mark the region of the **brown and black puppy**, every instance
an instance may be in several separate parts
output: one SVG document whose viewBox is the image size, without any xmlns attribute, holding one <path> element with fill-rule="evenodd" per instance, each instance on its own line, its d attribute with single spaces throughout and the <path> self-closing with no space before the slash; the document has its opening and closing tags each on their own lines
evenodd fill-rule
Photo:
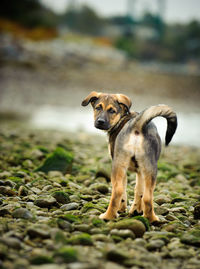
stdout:
<svg viewBox="0 0 200 269">
<path fill-rule="evenodd" d="M 127 199 L 126 188 L 127 182 L 126 175 L 127 169 L 136 172 L 136 181 L 134 201 L 129 211 L 130 215 L 143 213 L 144 217 L 148 218 L 150 222 L 158 221 L 158 217 L 155 215 L 153 205 L 153 192 L 156 184 L 157 164 L 161 149 L 161 141 L 154 124 L 150 121 L 157 116 L 161 116 L 167 119 L 166 146 L 170 142 L 177 128 L 177 119 L 176 115 L 168 105 L 161 105 L 153 106 L 140 113 L 134 112 L 130 112 L 131 100 L 126 96 L 122 94 L 108 94 L 95 92 L 91 92 L 83 101 L 81 105 L 86 106 L 91 103 L 94 110 L 95 127 L 103 130 L 108 131 L 110 152 L 112 159 L 112 172 L 111 177 L 112 189 L 112 193 L 109 205 L 106 212 L 99 217 L 108 220 L 117 217 L 117 211 L 124 212 L 127 206 Z"/>
</svg>

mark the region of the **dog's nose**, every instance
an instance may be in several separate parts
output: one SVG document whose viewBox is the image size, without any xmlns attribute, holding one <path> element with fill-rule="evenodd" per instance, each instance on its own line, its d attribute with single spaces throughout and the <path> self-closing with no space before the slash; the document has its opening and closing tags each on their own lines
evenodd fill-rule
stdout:
<svg viewBox="0 0 200 269">
<path fill-rule="evenodd" d="M 101 118 L 100 117 L 97 121 L 98 124 L 101 125 L 105 124 L 106 120 L 105 122 L 105 119 Z"/>
</svg>

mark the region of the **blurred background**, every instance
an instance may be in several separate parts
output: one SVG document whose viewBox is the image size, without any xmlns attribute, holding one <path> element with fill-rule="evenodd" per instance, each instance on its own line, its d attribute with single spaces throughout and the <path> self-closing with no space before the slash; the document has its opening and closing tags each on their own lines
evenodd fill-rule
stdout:
<svg viewBox="0 0 200 269">
<path fill-rule="evenodd" d="M 93 90 L 114 93 L 122 93 L 131 97 L 133 104 L 132 110 L 140 111 L 151 105 L 162 103 L 172 106 L 178 115 L 179 127 L 173 143 L 199 146 L 200 128 L 200 8 L 200 0 L 103 0 L 99 1 L 89 0 L 1 0 L 0 21 L 0 117 L 1 123 L 17 120 L 27 123 L 35 128 L 48 128 L 69 131 L 97 132 L 93 126 L 92 109 L 79 106 L 82 100 Z M 165 120 L 155 120 L 162 137 L 166 128 Z"/>
</svg>

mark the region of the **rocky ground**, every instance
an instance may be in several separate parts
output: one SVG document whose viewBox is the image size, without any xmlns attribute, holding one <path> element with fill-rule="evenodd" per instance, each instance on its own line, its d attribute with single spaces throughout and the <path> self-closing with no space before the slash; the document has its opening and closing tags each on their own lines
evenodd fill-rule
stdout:
<svg viewBox="0 0 200 269">
<path fill-rule="evenodd" d="M 101 269 L 144 268 L 196 269 L 200 267 L 200 169 L 199 165 L 200 155 L 200 150 L 195 148 L 177 147 L 172 146 L 163 150 L 158 166 L 159 170 L 157 184 L 155 192 L 155 209 L 160 218 L 160 222 L 158 226 L 149 225 L 146 219 L 141 217 L 131 218 L 124 214 L 114 221 L 104 222 L 97 217 L 104 212 L 108 204 L 111 190 L 110 181 L 110 161 L 107 151 L 107 145 L 102 137 L 90 136 L 84 133 L 73 135 L 55 131 L 46 131 L 34 130 L 14 125 L 2 124 L 0 134 L 0 268 L 9 269 L 38 269 L 88 269 L 97 268 Z M 129 207 L 133 199 L 133 194 L 135 182 L 135 174 L 128 174 L 128 187 Z"/>
</svg>

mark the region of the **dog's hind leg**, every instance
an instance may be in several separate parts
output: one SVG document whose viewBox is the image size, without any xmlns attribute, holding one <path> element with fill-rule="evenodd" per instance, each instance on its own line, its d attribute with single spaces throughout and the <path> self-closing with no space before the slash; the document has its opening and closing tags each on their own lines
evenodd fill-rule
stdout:
<svg viewBox="0 0 200 269">
<path fill-rule="evenodd" d="M 132 205 L 129 211 L 129 215 L 138 215 L 142 214 L 143 209 L 142 208 L 142 200 L 144 189 L 144 178 L 143 178 L 141 173 L 139 171 L 136 175 L 136 182 L 134 194 L 134 200 Z"/>
<path fill-rule="evenodd" d="M 129 157 L 125 157 L 123 160 L 120 158 L 115 158 L 113 161 L 112 171 L 111 178 L 112 188 L 112 192 L 109 205 L 106 212 L 105 213 L 100 215 L 100 218 L 109 220 L 117 217 L 117 214 L 118 210 L 123 209 L 119 207 L 123 204 L 121 204 L 123 198 L 127 198 L 125 197 L 126 185 L 126 173 L 129 165 L 129 161 L 130 161 Z"/>
<path fill-rule="evenodd" d="M 127 179 L 126 177 L 123 181 L 123 193 L 122 198 L 120 204 L 119 210 L 117 210 L 121 213 L 126 211 L 127 205 L 127 189 L 126 191 L 127 183 Z"/>
<path fill-rule="evenodd" d="M 143 213 L 144 217 L 148 218 L 151 223 L 154 222 L 159 221 L 159 218 L 155 215 L 154 211 L 153 202 L 153 193 L 155 186 L 156 180 L 156 176 L 151 173 L 144 172 L 144 191 L 142 201 Z"/>
</svg>

